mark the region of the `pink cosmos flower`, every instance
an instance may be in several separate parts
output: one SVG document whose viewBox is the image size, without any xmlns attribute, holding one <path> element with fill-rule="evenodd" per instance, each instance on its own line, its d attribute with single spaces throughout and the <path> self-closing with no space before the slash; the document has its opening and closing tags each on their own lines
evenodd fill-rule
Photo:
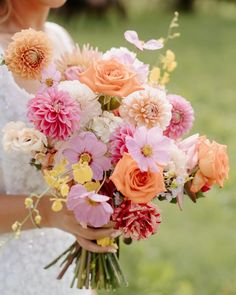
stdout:
<svg viewBox="0 0 236 295">
<path fill-rule="evenodd" d="M 128 136 L 133 137 L 133 136 L 135 129 L 132 125 L 128 125 L 124 124 L 120 126 L 119 126 L 112 135 L 110 139 L 110 151 L 112 155 L 112 163 L 115 164 L 120 160 L 125 152 L 129 152 L 128 151 L 126 144 L 126 137 Z"/>
<path fill-rule="evenodd" d="M 61 79 L 61 73 L 58 71 L 57 70 L 55 65 L 54 64 L 50 64 L 47 68 L 42 71 L 41 84 L 39 91 L 39 92 L 43 93 L 44 92 L 49 88 L 56 87 L 59 83 Z"/>
<path fill-rule="evenodd" d="M 164 136 L 162 131 L 159 127 L 155 127 L 148 129 L 143 126 L 138 128 L 137 128 L 135 132 L 133 137 L 126 137 L 126 145 L 130 154 L 137 163 L 141 171 L 148 171 L 149 169 L 153 172 L 158 172 L 158 165 L 166 165 L 170 160 L 170 154 L 171 140 Z"/>
<path fill-rule="evenodd" d="M 71 98 L 68 93 L 63 91 L 59 91 L 54 88 L 50 88 L 44 93 L 38 93 L 36 97 L 32 99 L 28 102 L 28 117 L 29 121 L 33 123 L 36 129 L 40 131 L 50 138 L 60 140 L 65 140 L 74 132 L 79 129 L 80 109 L 77 103 L 73 100 Z"/>
<path fill-rule="evenodd" d="M 126 40 L 130 43 L 134 45 L 139 49 L 142 51 L 145 49 L 148 50 L 157 50 L 163 48 L 163 43 L 161 40 L 157 40 L 153 39 L 149 40 L 146 42 L 143 41 L 139 39 L 138 35 L 136 31 L 129 30 L 124 33 L 124 35 Z"/>
<path fill-rule="evenodd" d="M 93 133 L 89 132 L 84 132 L 71 138 L 66 142 L 63 150 L 59 153 L 67 159 L 69 163 L 69 170 L 71 165 L 77 163 L 80 159 L 83 163 L 87 161 L 93 172 L 93 180 L 103 180 L 103 171 L 108 171 L 111 167 L 111 160 L 106 155 L 107 151 L 107 147 L 104 143 L 97 139 L 97 137 Z"/>
<path fill-rule="evenodd" d="M 81 185 L 76 185 L 71 188 L 67 200 L 67 208 L 72 211 L 73 211 L 76 219 L 81 225 L 86 226 L 88 225 L 96 228 L 101 227 L 107 224 L 110 220 L 111 216 L 113 213 L 113 209 L 108 202 L 110 198 L 104 195 L 101 195 L 94 192 L 89 192 Z"/>
<path fill-rule="evenodd" d="M 183 134 L 187 133 L 192 127 L 194 119 L 194 113 L 193 109 L 191 105 L 187 100 L 182 97 L 178 95 L 169 94 L 167 97 L 172 106 L 172 117 L 169 125 L 165 131 L 164 134 L 169 137 L 173 139 L 177 139 L 183 136 Z"/>
<path fill-rule="evenodd" d="M 195 168 L 198 162 L 198 149 L 197 151 L 199 139 L 199 134 L 195 134 L 177 143 L 178 148 L 184 152 L 187 158 L 186 165 L 187 170 L 190 171 Z"/>
</svg>

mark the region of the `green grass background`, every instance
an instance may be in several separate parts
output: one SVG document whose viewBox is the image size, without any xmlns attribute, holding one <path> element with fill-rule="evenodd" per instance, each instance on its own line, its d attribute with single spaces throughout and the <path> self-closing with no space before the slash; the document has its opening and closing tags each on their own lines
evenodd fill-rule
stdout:
<svg viewBox="0 0 236 295">
<path fill-rule="evenodd" d="M 187 198 L 182 212 L 174 205 L 163 202 L 159 204 L 162 211 L 163 222 L 159 233 L 147 241 L 134 243 L 130 246 L 122 245 L 121 263 L 129 281 L 129 287 L 112 292 L 116 295 L 126 294 L 133 295 L 227 295 L 236 294 L 236 198 L 235 193 L 236 171 L 235 167 L 236 163 L 236 70 L 236 19 L 230 7 L 221 5 L 220 9 L 212 7 L 190 15 L 180 15 L 180 24 L 181 37 L 169 43 L 167 47 L 175 51 L 178 63 L 178 67 L 173 75 L 169 88 L 170 92 L 180 94 L 190 100 L 195 110 L 195 123 L 192 133 L 207 134 L 209 138 L 228 145 L 231 165 L 230 179 L 226 184 L 224 190 L 215 189 L 208 193 L 207 198 L 199 200 L 197 204 L 191 203 Z M 157 9 L 142 9 L 131 12 L 128 20 L 122 20 L 113 15 L 99 19 L 82 15 L 70 21 L 59 20 L 70 32 L 75 39 L 81 44 L 88 42 L 94 46 L 98 46 L 102 51 L 114 46 L 127 46 L 132 49 L 124 40 L 123 33 L 126 29 L 136 29 L 143 39 L 163 36 L 173 15 L 162 12 Z M 154 64 L 158 57 L 158 52 L 147 52 L 139 56 L 146 62 Z"/>
</svg>

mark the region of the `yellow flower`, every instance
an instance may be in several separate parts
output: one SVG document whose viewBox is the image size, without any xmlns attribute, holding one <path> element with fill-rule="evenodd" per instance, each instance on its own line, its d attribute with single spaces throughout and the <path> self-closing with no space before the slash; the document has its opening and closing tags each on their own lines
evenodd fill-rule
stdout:
<svg viewBox="0 0 236 295">
<path fill-rule="evenodd" d="M 56 201 L 55 199 L 52 205 L 52 209 L 54 212 L 58 212 L 62 210 L 63 209 L 63 205 L 61 200 L 60 199 L 56 199 Z"/>
<path fill-rule="evenodd" d="M 62 196 L 63 197 L 67 197 L 69 193 L 69 187 L 67 183 L 66 182 L 68 181 L 64 182 L 63 182 L 60 187 L 60 192 Z"/>
<path fill-rule="evenodd" d="M 97 191 L 98 190 L 100 186 L 100 182 L 98 181 L 94 182 L 90 181 L 92 182 L 88 182 L 84 184 L 84 186 L 88 192 L 95 191 Z"/>
<path fill-rule="evenodd" d="M 116 242 L 115 244 L 115 240 L 112 238 L 107 237 L 97 240 L 97 245 L 98 245 L 102 247 L 112 246 L 116 248 L 117 247 L 118 249 Z"/>
<path fill-rule="evenodd" d="M 177 67 L 177 63 L 175 59 L 175 55 L 173 51 L 169 50 L 167 50 L 165 56 L 162 57 L 161 61 L 163 65 L 163 69 L 167 71 L 168 72 L 172 72 Z"/>
<path fill-rule="evenodd" d="M 63 197 L 66 197 L 67 196 L 69 192 L 69 188 L 68 184 L 67 184 L 69 180 L 69 176 L 66 176 L 62 177 L 62 176 L 66 171 L 67 160 L 62 160 L 54 169 L 50 170 L 44 170 L 44 178 L 46 182 L 50 187 L 55 189 L 59 191 Z"/>
<path fill-rule="evenodd" d="M 35 219 L 35 223 L 38 225 L 41 223 L 42 219 L 43 218 L 39 215 L 36 215 Z"/>
<path fill-rule="evenodd" d="M 164 72 L 163 76 L 160 82 L 160 85 L 165 85 L 169 82 L 170 78 L 168 77 L 170 77 L 169 73 L 165 72 Z"/>
<path fill-rule="evenodd" d="M 74 179 L 77 183 L 82 184 L 86 183 L 84 182 L 89 182 L 92 180 L 93 174 L 91 167 L 87 164 L 89 163 L 85 161 L 83 162 L 79 161 L 81 162 L 75 163 L 77 164 L 72 165 Z"/>
<path fill-rule="evenodd" d="M 153 84 L 158 83 L 158 82 L 160 78 L 161 72 L 159 67 L 155 67 L 151 70 L 149 80 L 151 84 Z"/>
<path fill-rule="evenodd" d="M 28 198 L 30 197 L 26 198 L 24 203 L 26 208 L 28 209 L 32 207 L 33 203 L 33 202 L 32 198 Z"/>
<path fill-rule="evenodd" d="M 12 223 L 12 228 L 13 232 L 17 232 L 18 231 L 20 227 L 20 224 L 17 220 L 13 225 Z"/>
</svg>

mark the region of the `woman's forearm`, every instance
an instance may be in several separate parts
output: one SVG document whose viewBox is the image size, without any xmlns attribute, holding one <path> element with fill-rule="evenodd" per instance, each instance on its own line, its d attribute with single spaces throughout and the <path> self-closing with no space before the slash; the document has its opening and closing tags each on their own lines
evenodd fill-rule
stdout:
<svg viewBox="0 0 236 295">
<path fill-rule="evenodd" d="M 24 199 L 25 201 L 25 196 L 7 195 L 0 195 L 0 234 L 12 232 L 12 225 L 17 221 L 22 222 L 28 214 L 29 213 L 28 209 L 25 208 Z M 47 226 L 46 224 L 46 220 L 47 220 L 44 208 L 44 201 L 40 203 L 38 208 L 40 211 L 40 215 L 42 215 L 42 226 Z M 31 229 L 35 227 L 30 218 L 29 218 L 24 225 L 23 229 Z"/>
</svg>

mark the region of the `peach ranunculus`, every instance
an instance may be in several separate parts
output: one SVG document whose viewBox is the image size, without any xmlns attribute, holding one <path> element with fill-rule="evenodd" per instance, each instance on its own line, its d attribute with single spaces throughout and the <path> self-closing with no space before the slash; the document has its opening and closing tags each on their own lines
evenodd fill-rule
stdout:
<svg viewBox="0 0 236 295">
<path fill-rule="evenodd" d="M 198 157 L 199 159 L 198 163 L 199 169 L 195 175 L 191 187 L 191 191 L 195 193 L 201 190 L 205 185 L 210 187 L 214 184 L 218 184 L 221 187 L 223 187 L 224 181 L 228 179 L 229 167 L 229 162 L 227 152 L 227 146 L 219 144 L 214 141 L 212 143 L 204 136 L 199 138 L 198 151 Z"/>
<path fill-rule="evenodd" d="M 86 84 L 90 88 L 96 93 L 112 96 L 124 97 L 138 90 L 144 89 L 140 85 L 137 78 L 135 73 L 131 72 L 126 66 L 113 59 L 109 60 L 100 60 L 93 62 L 85 72 L 81 73 L 79 78 L 80 82 Z"/>
<path fill-rule="evenodd" d="M 129 154 L 125 153 L 122 158 L 118 163 L 111 177 L 110 178 L 115 185 L 118 191 L 119 191 L 128 199 L 136 203 L 147 203 L 160 193 L 166 191 L 165 187 L 163 175 L 161 166 L 159 168 L 159 172 L 155 173 L 149 171 L 147 172 L 142 172 L 139 168 L 137 164 Z"/>
</svg>

